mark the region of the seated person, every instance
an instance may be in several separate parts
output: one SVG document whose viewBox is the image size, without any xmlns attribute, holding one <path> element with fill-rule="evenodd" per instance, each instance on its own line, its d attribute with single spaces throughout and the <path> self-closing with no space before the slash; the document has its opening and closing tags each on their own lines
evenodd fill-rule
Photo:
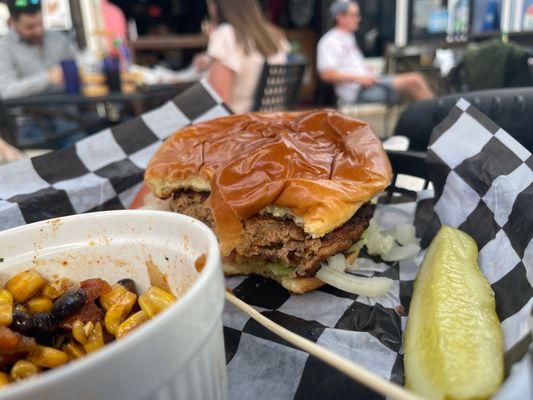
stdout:
<svg viewBox="0 0 533 400">
<path fill-rule="evenodd" d="M 358 102 L 387 102 L 397 93 L 408 95 L 414 100 L 420 100 L 432 98 L 433 94 L 425 79 L 418 73 L 409 73 L 393 75 L 383 75 L 377 76 L 372 73 L 365 64 L 363 55 L 356 42 L 354 33 L 358 30 L 361 20 L 360 10 L 357 2 L 348 0 L 336 0 L 330 7 L 330 15 L 336 22 L 336 26 L 327 32 L 318 42 L 317 67 L 320 77 L 323 81 L 334 85 L 336 94 L 340 104 L 352 104 Z"/>
<path fill-rule="evenodd" d="M 208 70 L 208 81 L 235 113 L 244 113 L 252 110 L 255 92 L 265 60 L 273 64 L 285 63 L 289 49 L 289 45 L 282 32 L 266 21 L 257 0 L 208 0 L 208 7 L 211 19 L 217 22 L 217 26 L 210 35 L 207 53 L 211 60 Z"/>
<path fill-rule="evenodd" d="M 7 99 L 37 94 L 53 89 L 61 89 L 63 85 L 63 73 L 60 64 L 61 60 L 70 60 L 75 58 L 75 47 L 62 33 L 44 31 L 40 0 L 8 0 L 7 3 L 10 14 L 10 33 L 0 40 L 0 99 Z M 42 121 L 38 124 L 34 120 L 26 118 L 19 126 L 18 139 L 20 144 L 37 139 L 46 139 L 45 135 L 51 128 L 55 133 L 76 131 L 77 123 L 57 117 L 48 118 L 44 123 L 48 131 L 43 132 Z M 83 136 L 82 132 L 75 132 L 58 144 L 61 147 Z"/>
</svg>

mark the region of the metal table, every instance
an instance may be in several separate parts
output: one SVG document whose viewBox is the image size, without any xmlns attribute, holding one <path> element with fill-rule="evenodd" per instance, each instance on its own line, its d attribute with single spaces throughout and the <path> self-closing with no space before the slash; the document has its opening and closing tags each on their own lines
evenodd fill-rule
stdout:
<svg viewBox="0 0 533 400">
<path fill-rule="evenodd" d="M 136 92 L 129 93 L 113 92 L 103 96 L 85 96 L 81 94 L 69 94 L 62 92 L 48 92 L 37 95 L 5 100 L 0 102 L 0 119 L 4 120 L 3 127 L 1 134 L 2 138 L 20 148 L 17 138 L 17 126 L 16 119 L 20 116 L 48 117 L 52 115 L 64 117 L 70 120 L 74 120 L 88 132 L 95 132 L 103 128 L 114 124 L 110 117 L 108 125 L 103 118 L 96 124 L 94 118 L 85 120 L 81 114 L 70 112 L 73 106 L 96 106 L 100 104 L 111 105 L 106 107 L 107 111 L 118 104 L 127 106 L 130 114 L 134 116 L 138 116 L 145 112 L 157 107 L 184 91 L 196 82 L 184 81 L 171 84 L 161 84 L 139 87 Z M 39 148 L 47 143 L 40 144 L 31 144 L 29 148 Z"/>
</svg>

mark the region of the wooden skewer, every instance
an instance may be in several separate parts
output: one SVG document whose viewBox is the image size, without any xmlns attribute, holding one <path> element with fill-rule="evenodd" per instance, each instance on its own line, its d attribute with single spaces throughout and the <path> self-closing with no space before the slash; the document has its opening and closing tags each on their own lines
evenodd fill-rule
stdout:
<svg viewBox="0 0 533 400">
<path fill-rule="evenodd" d="M 344 358 L 339 356 L 324 348 L 290 331 L 262 315 L 252 307 L 238 298 L 228 291 L 226 291 L 226 299 L 260 324 L 283 339 L 324 362 L 348 376 L 381 394 L 396 400 L 423 400 L 421 397 L 406 390 L 400 386 L 385 379 Z"/>
</svg>

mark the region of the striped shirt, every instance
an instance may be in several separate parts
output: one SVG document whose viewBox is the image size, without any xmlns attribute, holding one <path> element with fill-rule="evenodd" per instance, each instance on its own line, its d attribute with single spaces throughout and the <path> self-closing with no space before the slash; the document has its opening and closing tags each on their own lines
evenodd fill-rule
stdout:
<svg viewBox="0 0 533 400">
<path fill-rule="evenodd" d="M 37 94 L 46 90 L 52 88 L 47 72 L 50 68 L 57 65 L 63 60 L 74 59 L 76 54 L 75 47 L 66 36 L 58 32 L 46 31 L 42 43 L 38 45 L 30 44 L 19 37 L 19 35 L 12 29 L 9 34 L 0 39 L 0 99 L 7 99 Z"/>
</svg>

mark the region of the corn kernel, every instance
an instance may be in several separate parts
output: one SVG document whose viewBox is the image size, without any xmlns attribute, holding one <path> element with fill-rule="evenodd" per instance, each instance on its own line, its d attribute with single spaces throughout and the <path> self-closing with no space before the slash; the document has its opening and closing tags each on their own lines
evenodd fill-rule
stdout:
<svg viewBox="0 0 533 400">
<path fill-rule="evenodd" d="M 94 324 L 91 320 L 84 325 L 83 330 L 86 337 L 88 338 L 90 334 L 91 334 L 93 330 L 95 325 Z"/>
<path fill-rule="evenodd" d="M 85 352 L 89 353 L 99 349 L 104 346 L 103 333 L 102 327 L 98 321 L 94 326 L 91 333 L 87 336 L 87 341 L 84 346 Z"/>
<path fill-rule="evenodd" d="M 85 331 L 83 322 L 81 320 L 77 320 L 73 323 L 72 328 L 72 334 L 75 340 L 76 339 L 80 344 L 84 345 L 87 341 L 87 336 Z"/>
<path fill-rule="evenodd" d="M 133 293 L 128 291 L 121 285 L 117 283 L 112 285 L 110 291 L 100 296 L 99 298 L 101 306 L 106 310 L 107 310 L 114 304 L 118 303 L 121 297 L 126 296 L 124 295 L 130 294 L 134 295 Z"/>
<path fill-rule="evenodd" d="M 30 361 L 26 360 L 18 360 L 13 366 L 10 372 L 11 379 L 15 381 L 24 379 L 32 377 L 38 374 L 42 370 L 38 366 Z"/>
<path fill-rule="evenodd" d="M 0 388 L 5 386 L 9 384 L 9 375 L 3 372 L 0 372 Z"/>
<path fill-rule="evenodd" d="M 50 368 L 54 368 L 66 363 L 69 359 L 68 354 L 60 350 L 50 347 L 38 345 L 36 348 L 28 358 L 28 360 L 41 367 Z"/>
<path fill-rule="evenodd" d="M 75 342 L 72 341 L 68 343 L 63 345 L 62 348 L 63 351 L 68 354 L 69 358 L 72 360 L 80 358 L 86 354 L 83 348 Z"/>
<path fill-rule="evenodd" d="M 37 297 L 33 298 L 27 302 L 27 306 L 31 314 L 51 311 L 53 308 L 53 303 L 51 299 L 47 297 L 43 296 L 39 296 L 41 297 Z"/>
<path fill-rule="evenodd" d="M 10 304 L 13 305 L 14 301 L 13 302 L 13 297 L 9 291 L 5 289 L 1 288 L 0 289 L 0 303 Z"/>
<path fill-rule="evenodd" d="M 61 278 L 53 281 L 49 283 L 44 287 L 41 294 L 53 300 L 59 297 L 68 291 L 73 284 L 69 279 L 65 278 Z"/>
<path fill-rule="evenodd" d="M 36 270 L 28 270 L 20 273 L 8 280 L 5 287 L 11 294 L 16 302 L 21 302 L 26 301 L 35 295 L 47 282 Z"/>
<path fill-rule="evenodd" d="M 144 311 L 140 310 L 132 315 L 123 322 L 120 325 L 116 331 L 116 339 L 120 338 L 143 323 L 149 319 L 149 318 Z"/>
<path fill-rule="evenodd" d="M 126 290 L 123 295 L 116 299 L 116 302 L 109 307 L 106 312 L 105 319 L 105 324 L 106 328 L 110 333 L 114 335 L 119 326 L 124 320 L 131 311 L 136 302 L 137 296 L 133 293 Z"/>
<path fill-rule="evenodd" d="M 143 294 L 139 296 L 139 304 L 142 310 L 151 318 L 159 313 L 171 305 L 176 299 L 176 297 L 164 290 L 154 286 L 149 287 Z"/>
<path fill-rule="evenodd" d="M 0 325 L 6 325 L 6 326 L 11 324 L 13 320 L 13 308 L 11 304 L 4 303 L 0 303 Z"/>
</svg>

